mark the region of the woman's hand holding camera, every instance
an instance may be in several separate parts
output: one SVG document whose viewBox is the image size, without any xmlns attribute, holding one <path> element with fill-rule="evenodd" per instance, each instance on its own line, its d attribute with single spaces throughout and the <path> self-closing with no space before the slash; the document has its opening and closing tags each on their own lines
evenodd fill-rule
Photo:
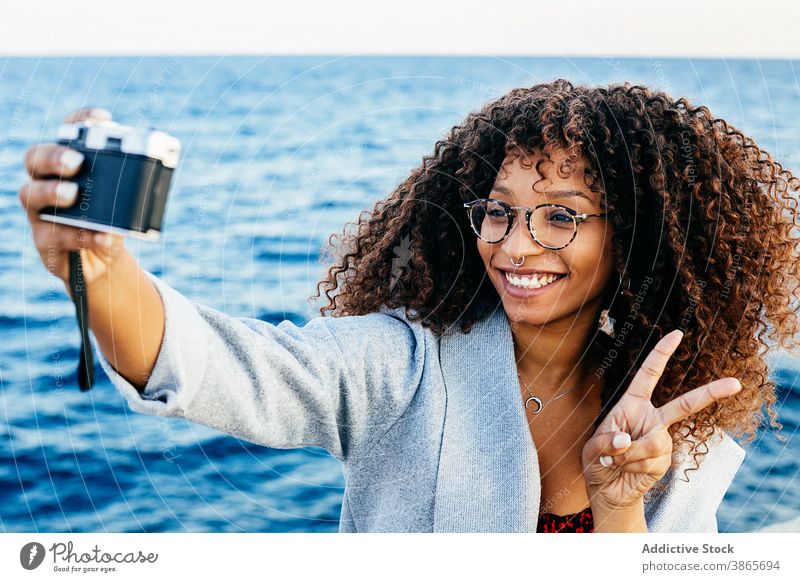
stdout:
<svg viewBox="0 0 800 582">
<path fill-rule="evenodd" d="M 159 353 L 165 327 L 164 307 L 157 289 L 124 246 L 124 237 L 55 223 L 41 219 L 38 214 L 41 209 L 48 206 L 69 207 L 76 201 L 77 184 L 68 180 L 77 174 L 83 162 L 81 153 L 58 144 L 41 144 L 28 149 L 25 158 L 26 169 L 32 180 L 20 188 L 19 196 L 32 227 L 34 241 L 43 262 L 50 272 L 64 281 L 67 291 L 71 296 L 69 281 L 69 251 L 78 250 L 81 255 L 83 282 L 87 289 L 89 324 L 103 353 L 115 369 L 138 389 L 145 387 Z M 65 124 L 93 119 L 110 121 L 110 115 L 106 110 L 89 108 L 77 111 L 65 117 Z M 108 276 L 113 268 L 113 276 Z"/>
<path fill-rule="evenodd" d="M 585 482 L 592 509 L 596 531 L 647 531 L 643 513 L 643 496 L 667 471 L 671 465 L 673 446 L 668 427 L 687 418 L 712 403 L 732 395 L 742 388 L 737 378 L 723 378 L 692 390 L 656 409 L 651 402 L 652 393 L 670 358 L 682 340 L 682 333 L 676 330 L 662 338 L 645 360 L 625 393 L 583 447 L 582 456 Z"/>
<path fill-rule="evenodd" d="M 77 184 L 68 180 L 78 172 L 83 162 L 83 155 L 79 152 L 55 143 L 46 143 L 31 147 L 25 154 L 25 167 L 32 180 L 19 188 L 19 199 L 25 209 L 32 228 L 33 239 L 42 261 L 49 271 L 63 281 L 69 290 L 68 250 L 80 250 L 85 285 L 89 285 L 107 272 L 111 262 L 125 250 L 123 237 L 55 223 L 41 219 L 38 214 L 41 209 L 48 206 L 69 207 L 76 201 L 78 192 Z M 111 116 L 105 109 L 85 108 L 65 116 L 65 123 L 71 123 L 90 119 L 110 120 Z"/>
</svg>

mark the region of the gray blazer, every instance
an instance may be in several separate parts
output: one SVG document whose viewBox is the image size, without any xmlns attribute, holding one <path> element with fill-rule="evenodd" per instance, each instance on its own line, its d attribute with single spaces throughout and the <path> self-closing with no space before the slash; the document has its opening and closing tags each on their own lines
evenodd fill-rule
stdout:
<svg viewBox="0 0 800 582">
<path fill-rule="evenodd" d="M 468 335 L 456 331 L 439 338 L 420 324 L 407 321 L 403 307 L 359 316 L 314 318 L 300 328 L 286 319 L 277 325 L 250 318 L 234 318 L 192 301 L 150 273 L 165 305 L 165 334 L 155 367 L 142 395 L 113 368 L 94 342 L 100 365 L 134 411 L 150 415 L 182 417 L 257 444 L 275 448 L 322 447 L 342 462 L 346 481 L 339 530 L 343 532 L 535 532 L 541 500 L 539 461 L 520 397 L 510 324 L 502 308 L 478 323 Z M 646 521 L 651 532 L 717 532 L 716 510 L 746 453 L 727 433 L 717 432 L 699 469 L 689 472 L 689 483 L 673 468 L 663 478 L 670 486 L 666 492 L 649 491 L 644 500 Z"/>
</svg>

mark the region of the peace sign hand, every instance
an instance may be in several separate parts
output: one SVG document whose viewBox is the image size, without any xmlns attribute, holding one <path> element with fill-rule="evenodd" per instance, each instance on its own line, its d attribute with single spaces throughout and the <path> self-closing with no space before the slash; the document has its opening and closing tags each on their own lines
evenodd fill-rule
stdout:
<svg viewBox="0 0 800 582">
<path fill-rule="evenodd" d="M 587 493 L 593 508 L 597 506 L 610 509 L 626 508 L 636 504 L 653 485 L 666 473 L 670 466 L 673 447 L 672 440 L 667 430 L 670 425 L 683 420 L 712 403 L 732 395 L 742 388 L 737 378 L 723 378 L 690 391 L 655 409 L 651 402 L 652 393 L 668 362 L 684 335 L 678 329 L 661 339 L 645 360 L 625 393 L 583 447 L 582 460 Z"/>
</svg>

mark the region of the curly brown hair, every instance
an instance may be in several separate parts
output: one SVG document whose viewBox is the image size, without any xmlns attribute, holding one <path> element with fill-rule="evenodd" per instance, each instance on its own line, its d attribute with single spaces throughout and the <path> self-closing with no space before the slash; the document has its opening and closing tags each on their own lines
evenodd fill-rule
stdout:
<svg viewBox="0 0 800 582">
<path fill-rule="evenodd" d="M 358 216 L 356 232 L 328 239 L 336 258 L 322 284 L 329 303 L 319 311 L 337 316 L 366 314 L 386 307 L 406 307 L 408 316 L 441 335 L 458 321 L 465 334 L 487 313 L 483 306 L 496 306 L 502 302 L 488 277 L 463 210 L 463 202 L 487 197 L 504 160 L 515 150 L 563 150 L 586 161 L 586 186 L 602 194 L 614 225 L 613 250 L 620 279 L 609 282 L 610 313 L 621 328 L 615 338 L 596 332 L 589 345 L 601 363 L 594 372 L 604 377 L 600 421 L 621 396 L 646 355 L 661 337 L 677 327 L 686 333 L 654 391 L 653 404 L 657 407 L 692 389 L 722 377 L 737 377 L 743 389 L 720 404 L 716 402 L 669 429 L 676 447 L 688 442 L 697 468 L 716 426 L 750 442 L 764 419 L 764 405 L 772 427 L 781 429 L 775 409 L 776 395 L 764 355 L 776 347 L 792 348 L 798 332 L 798 201 L 790 193 L 799 189 L 800 181 L 747 136 L 703 106 L 695 107 L 685 98 L 675 99 L 665 93 L 629 83 L 590 88 L 561 80 L 515 89 L 470 114 L 434 146 L 434 150 L 389 196 Z M 396 250 L 407 251 L 399 270 Z"/>
</svg>

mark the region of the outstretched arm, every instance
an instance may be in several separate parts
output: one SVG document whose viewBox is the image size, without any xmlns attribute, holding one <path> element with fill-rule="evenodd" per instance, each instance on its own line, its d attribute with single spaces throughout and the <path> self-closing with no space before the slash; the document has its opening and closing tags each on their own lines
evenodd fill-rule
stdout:
<svg viewBox="0 0 800 582">
<path fill-rule="evenodd" d="M 341 460 L 352 459 L 383 435 L 404 412 L 421 381 L 428 339 L 421 324 L 412 324 L 404 318 L 402 309 L 386 310 L 361 316 L 335 317 L 316 317 L 300 327 L 287 320 L 275 325 L 256 319 L 232 317 L 211 308 L 193 302 L 154 275 L 144 271 L 163 301 L 165 320 L 163 340 L 151 375 L 141 392 L 103 357 L 99 357 L 102 367 L 135 411 L 162 416 L 180 416 L 252 442 L 275 448 L 320 446 Z"/>
</svg>

